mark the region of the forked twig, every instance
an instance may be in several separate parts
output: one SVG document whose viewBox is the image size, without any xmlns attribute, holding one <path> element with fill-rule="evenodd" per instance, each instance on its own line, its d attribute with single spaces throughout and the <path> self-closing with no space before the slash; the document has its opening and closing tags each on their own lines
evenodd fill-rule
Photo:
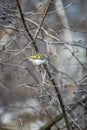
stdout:
<svg viewBox="0 0 87 130">
<path fill-rule="evenodd" d="M 67 115 L 63 101 L 59 88 L 60 87 L 56 87 L 57 85 L 54 79 L 51 80 L 53 85 L 54 85 L 54 88 L 60 103 L 61 108 L 63 113 L 63 117 L 64 117 L 67 129 L 68 130 L 70 130 L 69 125 L 68 118 L 67 120 Z M 51 75 L 49 71 L 50 70 L 48 70 L 46 65 L 44 65 L 45 68 L 50 78 L 51 76 Z"/>
<path fill-rule="evenodd" d="M 45 18 L 48 12 L 49 8 L 52 3 L 53 0 L 49 0 L 45 9 L 43 17 L 41 22 L 40 25 L 39 25 L 35 35 L 34 36 L 35 42 L 37 37 L 37 36 L 43 24 Z"/>
<path fill-rule="evenodd" d="M 38 49 L 36 45 L 35 41 L 33 37 L 29 31 L 25 21 L 23 12 L 21 8 L 21 6 L 19 0 L 16 0 L 16 1 L 20 14 L 23 25 L 29 37 L 33 42 L 33 43 L 36 53 L 38 53 Z"/>
<path fill-rule="evenodd" d="M 38 52 L 38 49 L 36 45 L 35 40 L 43 23 L 47 13 L 52 1 L 54 0 L 49 0 L 48 3 L 48 5 L 47 6 L 43 17 L 39 27 L 38 26 L 38 30 L 34 37 L 34 39 L 32 36 L 29 31 L 25 22 L 24 16 L 21 8 L 19 0 L 16 0 L 17 5 L 19 9 L 21 17 L 23 24 L 24 27 L 28 35 L 31 39 L 33 42 L 35 49 L 36 52 Z M 68 130 L 70 130 L 68 121 L 66 112 L 62 97 L 58 87 L 55 87 L 57 85 L 55 81 L 53 80 L 55 79 L 52 79 L 52 83 L 53 83 L 55 90 L 57 94 L 58 100 L 59 98 L 60 105 L 62 110 L 66 125 L 67 129 Z M 50 78 L 51 76 L 51 75 L 46 66 L 45 64 L 44 67 L 46 70 L 49 76 Z"/>
</svg>

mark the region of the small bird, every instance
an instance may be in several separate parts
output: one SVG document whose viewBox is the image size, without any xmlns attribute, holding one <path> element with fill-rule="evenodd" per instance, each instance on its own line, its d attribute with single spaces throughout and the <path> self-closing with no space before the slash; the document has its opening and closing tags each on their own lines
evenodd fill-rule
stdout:
<svg viewBox="0 0 87 130">
<path fill-rule="evenodd" d="M 26 57 L 25 60 L 28 60 L 35 65 L 41 65 L 45 63 L 46 63 L 47 59 L 48 61 L 48 56 L 44 54 L 38 54 L 28 57 Z"/>
</svg>

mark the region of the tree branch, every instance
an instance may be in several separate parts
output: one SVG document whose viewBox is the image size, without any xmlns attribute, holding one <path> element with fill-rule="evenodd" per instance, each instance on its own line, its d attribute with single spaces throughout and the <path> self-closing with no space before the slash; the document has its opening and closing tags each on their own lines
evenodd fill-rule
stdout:
<svg viewBox="0 0 87 130">
<path fill-rule="evenodd" d="M 26 24 L 24 17 L 23 12 L 21 8 L 21 6 L 19 0 L 16 0 L 16 1 L 20 14 L 23 25 L 30 39 L 32 40 L 36 53 L 38 53 L 38 49 L 36 45 L 35 41 L 33 37 L 29 31 Z"/>
</svg>

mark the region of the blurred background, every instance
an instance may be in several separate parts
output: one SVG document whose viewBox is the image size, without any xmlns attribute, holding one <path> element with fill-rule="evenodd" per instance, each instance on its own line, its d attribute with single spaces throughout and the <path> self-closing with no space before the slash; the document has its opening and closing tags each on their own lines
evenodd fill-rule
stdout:
<svg viewBox="0 0 87 130">
<path fill-rule="evenodd" d="M 22 19 L 20 13 L 16 0 L 0 0 L 0 129 L 17 130 L 39 130 L 44 126 L 48 125 L 49 120 L 50 123 L 48 128 L 52 130 L 67 130 L 63 117 L 61 113 L 61 109 L 60 104 L 57 98 L 57 95 L 54 89 L 54 86 L 51 81 L 54 79 L 59 89 L 63 99 L 66 111 L 69 113 L 68 118 L 70 125 L 70 130 L 87 130 L 87 86 L 86 88 L 87 80 L 87 51 L 86 53 L 87 46 L 86 42 L 87 26 L 87 0 L 52 0 L 50 7 L 48 4 L 49 0 L 19 0 L 22 9 L 25 20 L 26 26 L 33 38 L 35 38 L 35 43 L 38 49 L 38 53 L 45 54 L 49 55 L 49 59 L 52 66 L 49 65 L 48 67 L 52 77 L 49 77 L 45 68 L 33 65 L 29 62 L 25 61 L 25 57 L 30 56 L 35 54 L 35 49 L 30 38 L 27 33 Z M 47 8 L 49 7 L 43 23 L 40 28 L 39 32 L 36 38 L 34 37 L 40 25 Z M 47 130 L 46 126 L 42 129 Z M 60 119 L 56 118 L 60 115 Z"/>
</svg>

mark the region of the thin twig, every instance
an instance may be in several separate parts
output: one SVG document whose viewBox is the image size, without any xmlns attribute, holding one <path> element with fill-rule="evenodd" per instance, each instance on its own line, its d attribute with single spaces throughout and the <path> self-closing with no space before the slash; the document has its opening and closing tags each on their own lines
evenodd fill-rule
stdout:
<svg viewBox="0 0 87 130">
<path fill-rule="evenodd" d="M 75 53 L 71 51 L 68 47 L 64 45 L 65 49 L 66 47 L 67 49 L 72 55 L 73 57 L 74 55 L 74 57 L 80 64 L 81 66 L 82 64 L 83 68 L 87 70 L 87 68 L 79 59 L 75 54 Z"/>
<path fill-rule="evenodd" d="M 63 118 L 63 113 L 60 113 L 60 114 L 54 117 L 53 121 L 51 120 L 50 120 L 43 126 L 38 130 L 47 130 L 51 129 L 52 126 Z M 80 102 L 84 102 L 85 101 L 87 97 L 83 98 L 85 99 L 81 98 L 78 102 L 77 100 L 77 103 L 72 106 L 71 105 L 71 109 L 69 109 L 66 111 L 70 113 L 71 111 L 72 113 L 72 110 L 76 108 L 79 104 Z"/>
<path fill-rule="evenodd" d="M 82 130 L 82 128 L 80 128 L 80 127 L 76 122 L 70 115 L 67 111 L 68 118 L 69 117 L 76 127 L 80 130 Z"/>
<path fill-rule="evenodd" d="M 21 8 L 21 6 L 19 0 L 16 0 L 17 5 L 19 9 L 20 14 L 23 25 L 29 37 L 33 42 L 33 43 L 36 53 L 38 53 L 38 49 L 36 45 L 35 41 L 33 37 L 29 31 L 24 18 L 23 12 Z"/>
<path fill-rule="evenodd" d="M 49 33 L 48 32 L 45 28 L 41 26 L 41 29 L 47 36 L 52 38 L 57 41 L 60 41 L 60 39 Z M 38 27 L 39 29 L 39 24 L 28 18 L 25 18 L 24 16 L 25 21 L 26 21 Z M 5 26 L 6 29 L 7 28 L 17 31 L 22 31 L 23 33 L 23 30 L 22 29 L 18 30 L 20 29 L 16 29 L 13 27 Z M 22 18 L 20 16 L 15 14 L 15 16 L 11 14 L 7 14 L 10 16 L 14 18 L 20 18 L 18 19 Z M 0 25 L 2 27 L 5 27 L 3 25 Z M 50 29 L 50 28 L 49 27 L 49 29 Z"/>
<path fill-rule="evenodd" d="M 20 126 L 22 129 L 23 130 L 25 130 L 23 126 L 22 118 L 20 117 L 18 117 Z"/>
<path fill-rule="evenodd" d="M 33 38 L 29 31 L 28 30 L 27 26 L 25 22 L 24 16 L 21 8 L 19 0 L 16 0 L 17 5 L 19 9 L 22 21 L 25 29 L 28 35 L 31 39 L 33 42 L 36 52 L 38 52 L 38 49 L 34 40 L 35 39 L 36 39 L 37 36 L 42 25 L 48 11 L 49 7 L 51 4 L 51 2 L 54 0 L 49 0 L 49 2 L 44 14 L 43 18 L 41 22 L 37 32 L 35 36 L 34 35 L 34 39 Z M 68 121 L 65 109 L 64 105 L 63 100 L 58 87 L 55 87 L 56 83 L 52 78 L 52 82 L 54 86 L 55 90 L 57 94 L 57 96 L 59 100 L 63 114 L 65 121 L 67 129 L 68 130 L 70 130 Z M 44 66 L 50 77 L 51 77 L 51 75 L 47 69 L 45 65 Z"/>
<path fill-rule="evenodd" d="M 60 104 L 63 114 L 65 121 L 67 129 L 68 130 L 70 130 L 69 126 L 69 122 L 68 121 L 66 112 L 65 108 L 62 97 L 60 91 L 58 87 L 56 87 L 57 85 L 54 79 L 52 79 L 52 83 L 54 86 L 54 88 L 55 90 L 60 103 Z M 51 75 L 46 65 L 44 65 L 45 68 L 49 76 L 50 78 L 51 76 Z"/>
<path fill-rule="evenodd" d="M 36 34 L 34 36 L 35 42 L 37 37 L 37 36 L 40 30 L 42 25 L 43 25 L 44 20 L 48 12 L 49 8 L 53 1 L 54 0 L 49 0 L 45 9 L 43 17 L 41 22 L 39 26 L 38 27 Z"/>
</svg>

